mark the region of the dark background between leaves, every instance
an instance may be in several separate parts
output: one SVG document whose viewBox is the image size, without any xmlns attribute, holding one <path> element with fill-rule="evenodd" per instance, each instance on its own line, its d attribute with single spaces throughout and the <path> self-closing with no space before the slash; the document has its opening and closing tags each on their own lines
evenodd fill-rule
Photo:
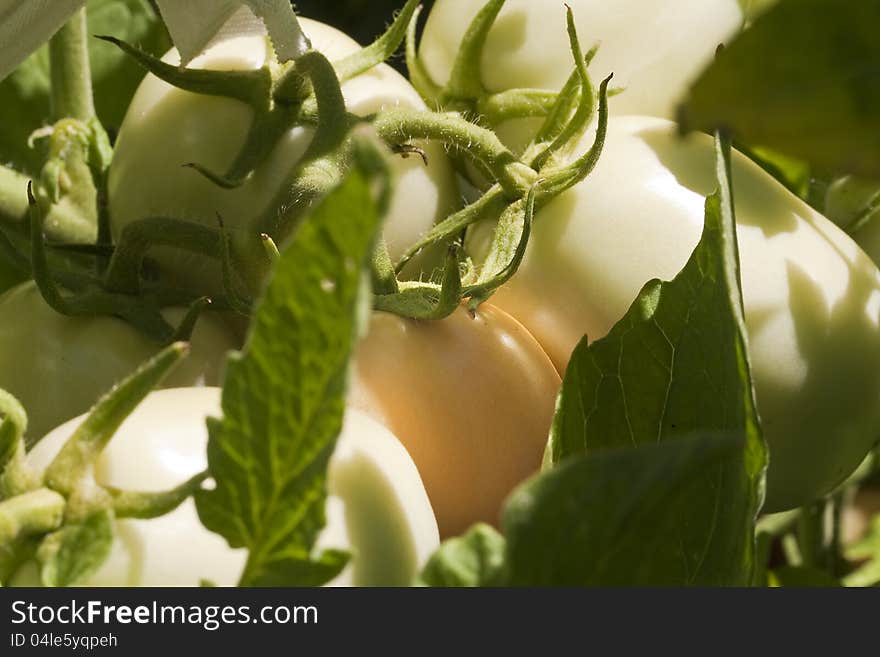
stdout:
<svg viewBox="0 0 880 657">
<path fill-rule="evenodd" d="M 405 0 L 294 0 L 293 4 L 301 15 L 331 24 L 347 33 L 364 45 L 369 43 L 389 25 L 395 12 L 405 4 Z M 434 0 L 423 0 L 424 10 L 422 16 L 426 16 Z M 403 67 L 402 58 L 398 57 L 393 63 L 399 68 Z"/>
</svg>

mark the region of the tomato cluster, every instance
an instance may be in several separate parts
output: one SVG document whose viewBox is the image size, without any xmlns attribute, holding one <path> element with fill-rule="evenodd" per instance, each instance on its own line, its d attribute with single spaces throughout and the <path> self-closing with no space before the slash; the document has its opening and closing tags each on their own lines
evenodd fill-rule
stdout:
<svg viewBox="0 0 880 657">
<path fill-rule="evenodd" d="M 562 156 L 576 157 L 590 150 L 598 132 L 606 131 L 602 153 L 588 177 L 537 209 L 519 269 L 485 304 L 461 305 L 441 320 L 374 312 L 354 355 L 345 428 L 329 469 L 328 524 L 317 545 L 352 549 L 353 561 L 334 585 L 406 584 L 443 539 L 459 535 L 478 522 L 498 525 L 502 504 L 516 486 L 540 470 L 559 390 L 572 351 L 584 336 L 598 341 L 620 320 L 648 280 L 674 278 L 692 254 L 703 228 L 705 199 L 715 186 L 712 142 L 703 134 L 680 139 L 673 121 L 675 104 L 721 42 L 738 31 L 744 18 L 737 0 L 692 3 L 684 13 L 676 2 L 619 1 L 612 12 L 601 0 L 569 0 L 582 40 L 602 42 L 590 69 L 603 75 L 613 71 L 621 92 L 611 98 L 608 125 L 595 120 Z M 734 153 L 733 170 L 743 293 L 755 392 L 770 457 L 765 510 L 787 510 L 825 496 L 852 473 L 875 442 L 880 418 L 880 270 L 847 235 L 743 155 Z M 182 90 L 150 73 L 138 89 L 117 139 L 107 184 L 112 238 L 146 217 L 171 217 L 213 229 L 219 218 L 230 235 L 268 233 L 298 199 L 290 186 L 321 127 L 303 123 L 282 131 L 245 179 L 225 186 L 204 172 L 227 172 L 254 133 L 255 110 L 242 100 Z M 29 456 L 33 466 L 46 467 L 81 420 L 71 420 L 157 348 L 118 318 L 63 318 L 44 302 L 31 282 L 0 297 L 0 314 L 18 319 L 0 326 L 0 385 L 18 397 L 31 415 L 31 432 L 46 436 Z M 240 345 L 224 317 L 206 315 L 192 337 L 194 354 L 163 391 L 155 392 L 125 423 L 93 474 L 102 485 L 164 490 L 205 469 L 206 417 L 219 414 L 219 390 L 219 386 L 224 355 Z M 417 56 L 421 71 L 419 91 L 385 63 L 341 83 L 345 108 L 354 121 L 368 123 L 389 110 L 433 111 L 497 134 L 503 155 L 526 153 L 547 113 L 514 112 L 493 126 L 468 110 L 484 101 L 443 90 L 460 65 L 458 52 L 481 5 L 470 0 L 438 0 L 428 19 Z M 191 499 L 158 520 L 120 520 L 111 556 L 89 584 L 235 584 L 246 557 L 200 525 Z M 495 161 L 475 167 L 455 134 L 445 144 L 435 136 L 408 140 L 405 149 L 387 153 L 393 189 L 382 233 L 386 254 L 393 264 L 473 195 L 493 193 L 486 181 Z M 510 0 L 501 7 L 473 69 L 481 74 L 478 92 L 494 98 L 523 88 L 555 92 L 564 87 L 574 66 L 563 12 L 532 0 Z M 212 296 L 228 290 L 218 259 L 165 244 L 151 252 L 161 271 L 180 287 Z M 188 65 L 194 70 L 251 72 L 276 66 L 270 41 L 261 34 L 220 41 Z M 490 252 L 499 217 L 490 215 L 451 241 L 470 258 L 455 265 L 478 270 Z M 361 51 L 357 43 L 325 24 L 302 20 L 314 48 L 334 63 Z M 431 264 L 417 261 L 405 273 L 415 284 L 436 278 Z M 242 276 L 253 294 L 259 293 L 264 271 Z M 184 536 L 187 552 L 169 561 L 163 555 Z M 15 582 L 31 582 L 36 573 L 23 568 Z M 180 57 L 172 50 L 162 60 L 176 66 Z"/>
</svg>

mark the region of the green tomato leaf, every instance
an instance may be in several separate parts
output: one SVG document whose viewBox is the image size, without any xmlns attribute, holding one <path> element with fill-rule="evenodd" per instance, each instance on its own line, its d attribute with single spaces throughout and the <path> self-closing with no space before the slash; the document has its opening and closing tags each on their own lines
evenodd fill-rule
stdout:
<svg viewBox="0 0 880 657">
<path fill-rule="evenodd" d="M 32 54 L 12 73 L 0 83 L 0 126 L 0 164 L 10 164 L 16 169 L 35 175 L 39 172 L 44 156 L 41 148 L 30 148 L 27 143 L 30 135 L 50 120 L 49 90 L 50 84 L 48 48 L 44 46 Z M 90 62 L 97 113 L 103 125 L 111 134 L 118 131 L 128 106 L 145 73 L 138 64 L 113 45 L 92 38 L 89 42 Z M 160 55 L 170 46 L 170 41 L 159 18 L 147 0 L 90 0 L 87 5 L 89 34 L 110 34 L 131 43 L 135 43 L 151 54 Z"/>
<path fill-rule="evenodd" d="M 866 180 L 851 176 L 845 176 L 832 182 L 828 187 L 825 198 L 824 214 L 857 240 L 860 238 L 859 232 L 880 217 L 880 181 L 874 180 Z"/>
<path fill-rule="evenodd" d="M 504 580 L 505 554 L 505 538 L 491 527 L 486 525 L 476 525 L 464 536 L 446 541 L 431 558 L 425 567 L 418 581 L 419 585 L 435 587 L 476 587 L 500 585 Z"/>
<path fill-rule="evenodd" d="M 717 152 L 719 191 L 707 199 L 703 237 L 687 265 L 672 282 L 649 281 L 627 314 L 605 338 L 590 345 L 586 339 L 575 350 L 563 383 L 549 446 L 549 459 L 553 465 L 575 456 L 642 445 L 672 442 L 691 436 L 738 435 L 744 439 L 738 458 L 728 458 L 688 479 L 686 503 L 663 510 L 677 524 L 673 532 L 665 522 L 645 524 L 641 539 L 655 544 L 640 560 L 640 572 L 651 580 L 672 581 L 667 565 L 679 564 L 674 574 L 680 584 L 735 584 L 748 582 L 754 559 L 754 524 L 762 497 L 767 456 L 758 421 L 748 359 L 730 178 L 729 145 L 718 142 Z M 644 504 L 651 505 L 658 493 L 642 488 Z M 613 558 L 601 553 L 582 555 L 588 561 Z M 652 535 L 662 526 L 662 536 Z M 610 494 L 600 500 L 618 499 Z"/>
<path fill-rule="evenodd" d="M 347 559 L 339 552 L 328 552 L 313 560 L 312 547 L 325 522 L 326 470 L 344 419 L 347 365 L 357 329 L 363 272 L 371 256 L 380 218 L 372 191 L 372 175 L 358 165 L 342 184 L 320 203 L 282 254 L 272 280 L 256 312 L 248 344 L 242 356 L 230 359 L 222 402 L 224 419 L 209 421 L 208 465 L 217 487 L 195 495 L 200 517 L 207 527 L 224 536 L 233 547 L 247 547 L 251 552 L 240 582 L 242 586 L 318 585 L 329 580 L 343 568 Z"/>
<path fill-rule="evenodd" d="M 507 542 L 507 564 L 510 586 L 637 586 L 743 585 L 748 583 L 742 544 L 751 541 L 747 530 L 725 550 L 713 548 L 716 531 L 726 531 L 728 509 L 717 495 L 706 501 L 693 497 L 703 489 L 706 473 L 721 474 L 741 466 L 745 441 L 742 435 L 705 433 L 669 442 L 609 451 L 573 458 L 519 488 L 510 498 L 502 519 Z M 704 519 L 708 513 L 715 526 L 708 526 Z"/>
<path fill-rule="evenodd" d="M 795 194 L 805 200 L 809 200 L 809 195 L 811 190 L 812 172 L 809 166 L 802 161 L 787 156 L 768 149 L 759 147 L 753 148 L 743 144 L 736 144 L 737 149 L 746 155 Z"/>
<path fill-rule="evenodd" d="M 761 16 L 723 51 L 695 84 L 679 114 L 683 130 L 731 129 L 738 140 L 752 145 L 770 148 L 808 162 L 817 170 L 856 174 L 880 178 L 880 40 L 876 37 L 880 19 L 880 2 L 842 2 L 838 0 L 783 0 Z"/>
<path fill-rule="evenodd" d="M 100 568 L 109 555 L 114 537 L 114 517 L 112 511 L 104 510 L 92 513 L 81 522 L 67 525 L 47 536 L 41 544 L 37 552 L 37 557 L 41 565 L 41 578 L 44 586 L 71 586 L 83 582 Z"/>
</svg>

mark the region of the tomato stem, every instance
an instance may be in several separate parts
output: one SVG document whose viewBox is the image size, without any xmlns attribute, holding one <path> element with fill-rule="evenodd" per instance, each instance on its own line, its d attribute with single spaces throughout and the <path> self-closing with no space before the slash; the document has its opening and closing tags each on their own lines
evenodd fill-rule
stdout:
<svg viewBox="0 0 880 657">
<path fill-rule="evenodd" d="M 587 68 L 598 52 L 598 45 L 594 46 L 585 56 L 582 50 L 571 7 L 567 7 L 567 23 L 569 38 L 580 89 L 579 99 L 573 117 L 557 130 L 553 130 L 553 126 L 548 126 L 552 132 L 557 133 L 542 152 L 530 164 L 538 170 L 542 169 L 551 156 L 575 143 L 585 131 L 591 120 L 595 110 L 596 92 Z"/>
<path fill-rule="evenodd" d="M 797 533 L 803 567 L 823 569 L 826 550 L 825 521 L 827 503 L 823 500 L 808 505 L 803 508 L 798 520 Z"/>
<path fill-rule="evenodd" d="M 419 19 L 423 10 L 423 6 L 418 6 L 408 25 L 406 39 L 406 62 L 410 80 L 413 86 L 429 105 L 435 105 L 437 100 L 441 93 L 441 88 L 431 78 L 417 52 L 417 31 Z"/>
<path fill-rule="evenodd" d="M 146 70 L 165 82 L 179 89 L 205 95 L 225 97 L 238 100 L 250 106 L 257 112 L 270 110 L 272 77 L 268 67 L 244 71 L 219 71 L 178 67 L 167 63 L 115 37 L 103 35 L 96 37 L 116 46 Z"/>
<path fill-rule="evenodd" d="M 407 250 L 396 266 L 396 270 L 400 272 L 410 260 L 427 247 L 458 235 L 468 227 L 482 220 L 497 216 L 504 210 L 508 203 L 500 187 L 496 185 L 478 200 L 452 215 L 438 224 L 426 235 Z"/>
<path fill-rule="evenodd" d="M 448 249 L 441 284 L 426 282 L 404 282 L 399 284 L 399 291 L 393 294 L 377 295 L 374 299 L 374 309 L 387 312 L 411 319 L 426 320 L 440 320 L 450 316 L 459 308 L 462 298 L 462 284 L 460 267 L 461 249 L 459 245 L 453 243 Z"/>
<path fill-rule="evenodd" d="M 35 487 L 35 478 L 25 461 L 25 446 L 24 437 L 27 426 L 27 416 L 23 407 L 13 396 L 0 389 L 0 415 L 3 419 L 0 423 L 0 500 L 13 497 L 29 490 Z"/>
<path fill-rule="evenodd" d="M 159 246 L 171 247 L 216 258 L 221 255 L 220 235 L 217 230 L 196 223 L 167 218 L 156 217 L 143 219 L 130 224 L 124 229 L 111 259 L 105 278 L 105 285 L 109 291 L 138 294 L 141 288 L 140 274 L 145 256 L 150 249 Z"/>
<path fill-rule="evenodd" d="M 830 537 L 828 551 L 828 567 L 829 571 L 834 577 L 841 577 L 844 573 L 845 560 L 843 554 L 843 514 L 847 491 L 837 491 L 832 497 L 831 501 L 830 528 Z"/>
<path fill-rule="evenodd" d="M 371 44 L 355 53 L 332 63 L 341 83 L 366 72 L 389 59 L 400 47 L 407 33 L 408 27 L 419 6 L 420 0 L 407 0 L 406 4 L 399 12 L 389 29 Z"/>
<path fill-rule="evenodd" d="M 374 293 L 378 295 L 398 294 L 399 290 L 399 286 L 395 270 L 388 251 L 387 245 L 384 238 L 380 238 L 377 243 L 372 260 L 372 285 Z"/>
<path fill-rule="evenodd" d="M 205 471 L 196 475 L 174 489 L 163 492 L 136 492 L 122 491 L 107 488 L 112 497 L 115 516 L 119 518 L 153 519 L 167 514 L 174 510 L 195 492 L 200 489 L 203 482 L 209 478 L 209 473 Z"/>
<path fill-rule="evenodd" d="M 465 288 L 464 294 L 471 298 L 470 310 L 474 310 L 492 296 L 496 290 L 509 281 L 517 272 L 524 258 L 530 237 L 535 212 L 537 192 L 541 181 L 537 181 L 525 199 L 512 205 L 503 213 L 496 229 L 496 235 L 480 276 L 476 285 Z"/>
<path fill-rule="evenodd" d="M 52 115 L 57 120 L 72 118 L 87 121 L 94 118 L 95 114 L 87 38 L 86 9 L 81 9 L 53 36 L 49 43 Z"/>
<path fill-rule="evenodd" d="M 41 488 L 0 502 L 0 547 L 7 547 L 11 542 L 23 537 L 46 533 L 55 530 L 61 525 L 66 507 L 66 501 L 64 497 L 57 493 L 46 488 Z"/>
<path fill-rule="evenodd" d="M 482 57 L 489 34 L 497 19 L 505 0 L 490 0 L 477 14 L 462 39 L 444 95 L 450 99 L 473 99 L 481 97 L 486 92 L 482 79 Z"/>
<path fill-rule="evenodd" d="M 470 122 L 456 113 L 435 113 L 398 107 L 378 113 L 373 123 L 379 136 L 389 144 L 404 144 L 413 140 L 426 139 L 442 143 L 464 155 L 493 177 L 513 201 L 525 196 L 537 177 L 535 171 L 517 159 L 513 153 L 503 145 L 495 133 Z"/>
</svg>

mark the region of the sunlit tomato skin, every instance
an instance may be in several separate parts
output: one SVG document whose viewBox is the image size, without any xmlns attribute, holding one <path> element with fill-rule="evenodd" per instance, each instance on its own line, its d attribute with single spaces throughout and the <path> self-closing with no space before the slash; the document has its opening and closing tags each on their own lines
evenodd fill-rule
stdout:
<svg viewBox="0 0 880 657">
<path fill-rule="evenodd" d="M 460 534 L 477 522 L 497 523 L 504 499 L 518 483 L 539 470 L 549 433 L 560 379 L 547 355 L 525 329 L 505 313 L 486 304 L 473 317 L 464 307 L 445 320 L 434 322 L 409 321 L 386 313 L 374 313 L 367 336 L 360 342 L 355 355 L 350 403 L 375 417 L 402 441 L 418 467 L 436 515 L 442 538 Z"/>
<path fill-rule="evenodd" d="M 109 199 L 114 237 L 118 239 L 125 225 L 150 216 L 172 217 L 216 227 L 218 213 L 230 230 L 261 231 L 260 218 L 279 214 L 291 175 L 311 142 L 313 129 L 300 127 L 290 130 L 243 186 L 225 191 L 185 164 L 197 163 L 219 173 L 225 172 L 243 147 L 253 120 L 253 109 L 239 101 L 181 91 L 148 74 L 135 95 L 119 134 L 109 177 Z M 442 145 L 422 144 L 428 163 L 426 167 L 421 157 L 389 156 L 396 189 L 383 231 L 393 260 L 454 208 L 459 199 L 454 173 Z M 363 116 L 396 106 L 425 109 L 424 102 L 404 78 L 385 64 L 343 84 L 347 107 L 352 113 Z M 251 70 L 261 68 L 273 55 L 266 37 L 255 35 L 231 39 L 215 45 L 189 65 L 193 68 L 225 70 Z M 219 266 L 209 266 L 202 257 L 160 248 L 159 261 L 177 280 L 214 294 L 219 288 Z M 302 25 L 315 47 L 333 61 L 356 52 L 361 46 L 341 32 L 319 22 L 302 19 Z M 170 63 L 180 61 L 174 49 L 163 58 Z"/>
<path fill-rule="evenodd" d="M 358 410 L 348 409 L 343 430 L 328 469 L 327 525 L 317 540 L 317 548 L 350 550 L 354 556 L 349 565 L 329 586 L 411 586 L 419 572 L 439 546 L 439 534 L 436 519 L 418 469 L 402 443 L 383 425 Z"/>
<path fill-rule="evenodd" d="M 14 395 L 23 405 L 28 415 L 28 437 L 36 439 L 54 427 L 88 410 L 118 382 L 130 375 L 135 369 L 158 352 L 162 346 L 144 336 L 127 323 L 112 317 L 70 317 L 59 314 L 46 304 L 33 281 L 12 289 L 0 298 L 0 387 Z M 215 385 L 221 383 L 227 353 L 239 346 L 232 332 L 213 313 L 205 313 L 200 319 L 193 334 L 191 354 L 168 377 L 164 385 L 169 387 Z M 171 309 L 163 313 L 174 326 L 184 318 L 184 309 Z"/>
<path fill-rule="evenodd" d="M 327 525 L 319 536 L 318 546 L 352 551 L 352 561 L 330 586 L 405 586 L 411 584 L 422 565 L 439 545 L 436 522 L 417 470 L 402 445 L 384 427 L 357 411 L 349 411 L 328 471 Z M 221 416 L 219 388 L 183 388 L 153 392 L 123 424 L 95 467 L 96 482 L 126 490 L 161 491 L 173 488 L 206 469 L 207 417 Z M 223 538 L 203 527 L 191 498 L 169 514 L 150 520 L 116 520 L 116 536 L 109 559 L 85 584 L 91 586 L 197 586 L 205 580 L 219 586 L 236 586 L 247 559 L 247 550 L 230 548 Z M 29 454 L 29 463 L 39 470 L 45 469 L 84 418 L 78 418 L 49 433 Z M 39 583 L 35 566 L 24 567 L 12 583 L 19 585 Z"/>
<path fill-rule="evenodd" d="M 591 74 L 598 80 L 614 72 L 614 86 L 627 88 L 625 92 L 611 100 L 612 115 L 641 114 L 671 118 L 688 85 L 712 59 L 717 48 L 740 28 L 743 18 L 738 0 L 614 0 L 569 0 L 584 50 L 599 42 L 600 49 L 591 67 Z M 515 88 L 561 89 L 575 68 L 566 30 L 566 7 L 564 3 L 532 0 L 507 0 L 488 38 L 482 60 L 484 86 L 492 93 Z M 462 38 L 479 10 L 487 3 L 483 0 L 437 0 L 429 16 L 420 48 L 420 54 L 428 72 L 436 83 L 443 84 L 449 79 Z M 511 147 L 525 145 L 537 124 L 533 121 L 505 126 L 501 132 Z"/>
<path fill-rule="evenodd" d="M 829 492 L 858 466 L 880 433 L 880 272 L 858 246 L 836 226 L 802 202 L 744 156 L 733 153 L 733 175 L 746 318 L 757 401 L 770 454 L 766 511 L 797 507 Z M 663 119 L 624 117 L 611 120 L 605 151 L 595 171 L 585 181 L 544 208 L 536 218 L 522 270 L 491 301 L 528 327 L 563 372 L 576 343 L 586 334 L 593 340 L 603 337 L 626 312 L 644 284 L 654 278 L 670 280 L 683 268 L 700 238 L 704 220 L 704 200 L 715 188 L 713 143 L 704 134 L 680 140 L 675 125 Z M 487 236 L 484 228 L 472 236 L 472 249 L 480 252 Z"/>
</svg>

